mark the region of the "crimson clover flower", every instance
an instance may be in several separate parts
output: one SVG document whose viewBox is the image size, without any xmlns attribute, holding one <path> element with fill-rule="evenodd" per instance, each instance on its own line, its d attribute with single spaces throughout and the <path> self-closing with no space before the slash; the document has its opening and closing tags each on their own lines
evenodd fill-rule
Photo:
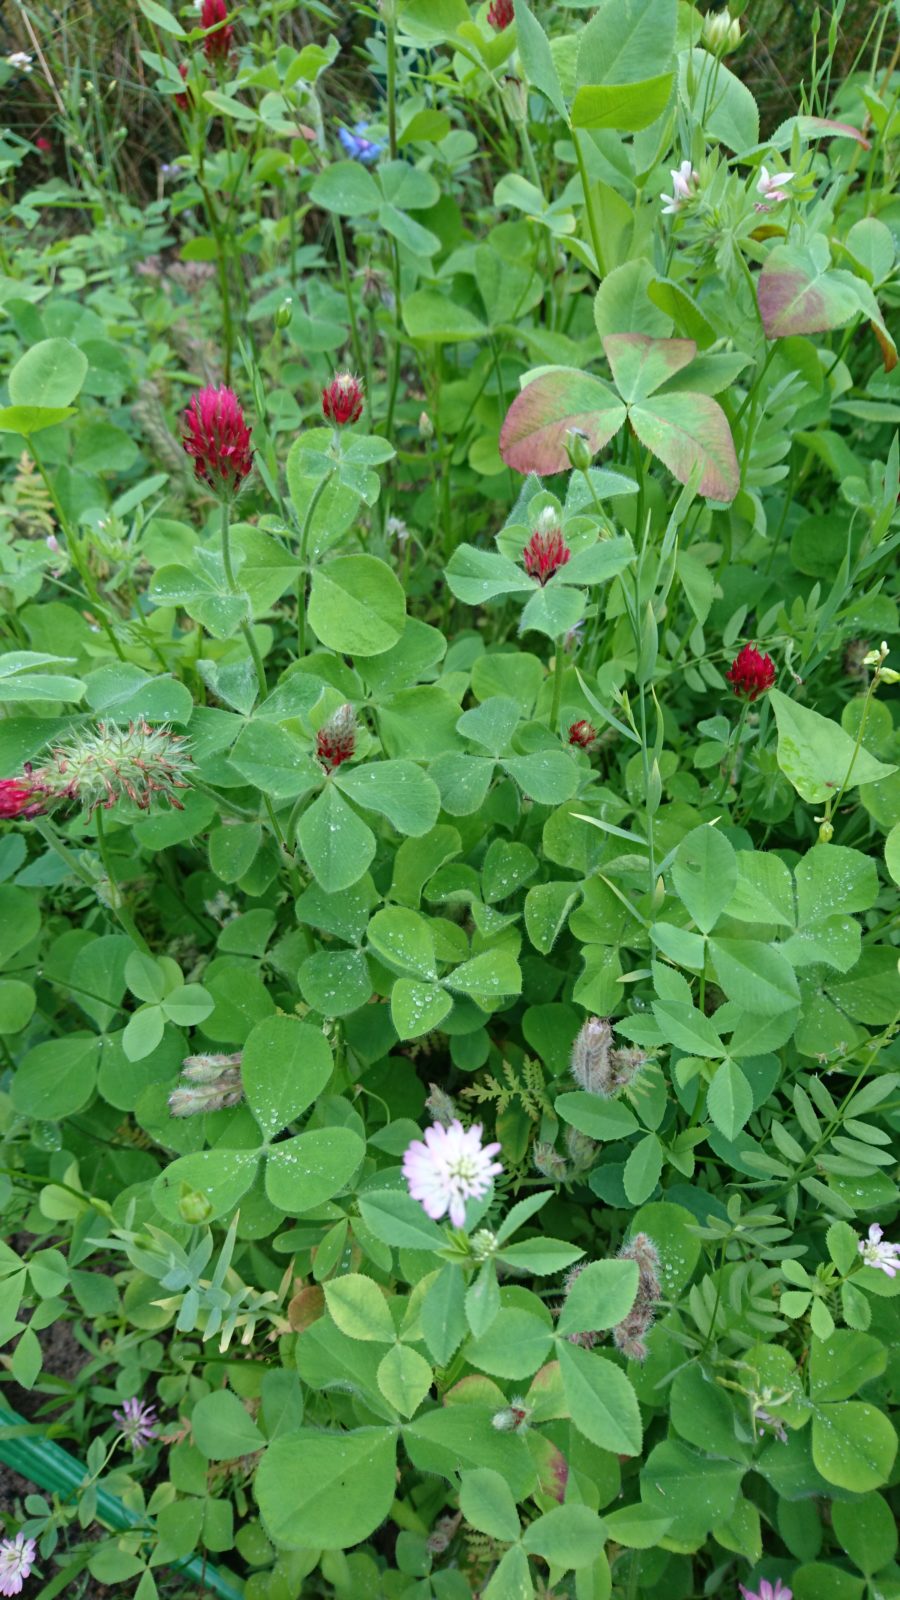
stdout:
<svg viewBox="0 0 900 1600">
<path fill-rule="evenodd" d="M 336 426 L 342 426 L 356 422 L 362 413 L 364 401 L 364 390 L 361 380 L 348 372 L 335 374 L 331 382 L 322 392 L 322 408 L 325 419 Z"/>
<path fill-rule="evenodd" d="M 465 1130 L 457 1118 L 446 1127 L 436 1123 L 425 1131 L 424 1142 L 416 1139 L 407 1147 L 403 1160 L 403 1172 L 412 1198 L 420 1203 L 429 1217 L 436 1221 L 448 1213 L 453 1227 L 464 1227 L 466 1203 L 469 1198 L 482 1199 L 487 1192 L 493 1177 L 503 1171 L 503 1165 L 490 1159 L 502 1149 L 496 1142 L 481 1146 L 482 1126 L 477 1123 Z"/>
<path fill-rule="evenodd" d="M 208 61 L 220 62 L 226 59 L 231 49 L 234 33 L 233 26 L 227 25 L 218 28 L 216 32 L 208 34 L 203 43 L 203 49 Z M 203 0 L 201 11 L 200 26 L 205 29 L 211 29 L 224 22 L 229 12 L 225 0 Z"/>
<path fill-rule="evenodd" d="M 774 664 L 768 654 L 761 654 L 751 643 L 744 646 L 732 663 L 726 677 L 736 695 L 752 702 L 774 685 L 776 674 Z"/>
<path fill-rule="evenodd" d="M 501 32 L 511 25 L 515 17 L 513 0 L 492 0 L 487 15 L 487 23 L 497 32 Z"/>
<path fill-rule="evenodd" d="M 597 738 L 597 731 L 591 723 L 584 718 L 571 724 L 568 731 L 568 744 L 588 750 L 595 742 Z"/>
<path fill-rule="evenodd" d="M 541 513 L 537 526 L 523 552 L 525 571 L 543 587 L 556 572 L 569 561 L 571 554 L 551 507 Z"/>
<path fill-rule="evenodd" d="M 219 494 L 235 493 L 252 468 L 251 432 L 238 399 L 231 388 L 208 386 L 193 396 L 183 416 L 185 431 L 182 441 L 186 453 L 193 459 L 195 476 Z"/>
<path fill-rule="evenodd" d="M 0 779 L 0 819 L 12 819 L 21 816 L 27 818 L 40 814 L 44 807 L 44 802 L 39 792 L 32 787 L 27 779 L 18 778 Z"/>
</svg>

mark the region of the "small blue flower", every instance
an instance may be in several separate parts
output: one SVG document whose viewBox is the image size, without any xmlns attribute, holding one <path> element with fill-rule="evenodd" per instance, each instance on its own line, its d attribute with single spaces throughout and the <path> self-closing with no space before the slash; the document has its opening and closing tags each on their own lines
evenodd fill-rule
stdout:
<svg viewBox="0 0 900 1600">
<path fill-rule="evenodd" d="M 367 137 L 368 123 L 359 121 L 352 131 L 343 127 L 338 130 L 338 136 L 348 157 L 357 160 L 366 165 L 374 164 L 385 147 L 383 143 L 371 140 Z"/>
</svg>

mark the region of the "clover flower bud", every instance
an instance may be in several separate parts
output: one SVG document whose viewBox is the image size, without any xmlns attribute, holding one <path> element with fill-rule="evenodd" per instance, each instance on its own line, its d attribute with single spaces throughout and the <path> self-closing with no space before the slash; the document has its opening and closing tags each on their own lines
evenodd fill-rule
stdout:
<svg viewBox="0 0 900 1600">
<path fill-rule="evenodd" d="M 184 1081 L 174 1088 L 168 1099 L 170 1114 L 179 1117 L 233 1108 L 243 1099 L 243 1087 L 240 1073 L 241 1053 L 228 1055 L 218 1054 L 196 1055 L 184 1059 L 182 1073 Z"/>
<path fill-rule="evenodd" d="M 573 1172 L 580 1173 L 589 1169 L 594 1164 L 599 1148 L 599 1143 L 574 1127 L 568 1126 L 565 1134 L 567 1153 L 572 1164 Z"/>
<path fill-rule="evenodd" d="M 569 1169 L 568 1164 L 563 1156 L 557 1152 L 553 1145 L 546 1141 L 536 1141 L 532 1148 L 532 1158 L 534 1167 L 541 1175 L 550 1179 L 555 1183 L 563 1183 L 569 1175 Z"/>
<path fill-rule="evenodd" d="M 515 16 L 513 0 L 492 0 L 487 15 L 487 21 L 490 27 L 497 32 L 502 32 L 513 23 Z"/>
<path fill-rule="evenodd" d="M 571 552 L 564 539 L 552 508 L 547 507 L 541 514 L 537 527 L 523 551 L 523 559 L 526 573 L 543 587 L 560 567 L 569 562 Z"/>
<path fill-rule="evenodd" d="M 565 446 L 569 461 L 573 469 L 587 471 L 593 460 L 594 453 L 590 447 L 589 437 L 583 430 L 576 428 L 571 428 L 566 432 Z"/>
<path fill-rule="evenodd" d="M 591 723 L 584 718 L 571 724 L 568 731 L 568 744 L 587 750 L 593 746 L 598 736 L 597 731 Z"/>
<path fill-rule="evenodd" d="M 446 1128 L 457 1118 L 458 1114 L 456 1106 L 452 1098 L 442 1089 L 432 1082 L 429 1086 L 429 1094 L 425 1101 L 425 1106 L 432 1116 L 433 1120 Z"/>
<path fill-rule="evenodd" d="M 322 392 L 322 409 L 325 420 L 338 427 L 355 423 L 362 414 L 364 402 L 364 390 L 361 380 L 348 372 L 335 374 L 331 382 Z"/>
<path fill-rule="evenodd" d="M 356 716 L 352 705 L 344 703 L 326 722 L 316 735 L 316 756 L 329 773 L 354 755 L 356 740 Z"/>
</svg>

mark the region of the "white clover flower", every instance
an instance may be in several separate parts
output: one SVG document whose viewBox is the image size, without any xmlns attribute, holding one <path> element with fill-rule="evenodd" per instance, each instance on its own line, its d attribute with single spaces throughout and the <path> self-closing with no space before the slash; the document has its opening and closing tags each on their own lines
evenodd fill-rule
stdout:
<svg viewBox="0 0 900 1600">
<path fill-rule="evenodd" d="M 29 1576 L 36 1559 L 36 1544 L 34 1540 L 26 1539 L 23 1533 L 19 1532 L 14 1539 L 5 1539 L 0 1542 L 0 1596 L 15 1596 L 21 1593 L 25 1581 Z"/>
<path fill-rule="evenodd" d="M 699 181 L 699 176 L 689 160 L 684 160 L 678 168 L 671 170 L 673 194 L 660 196 L 666 203 L 662 208 L 663 214 L 674 213 L 680 209 L 682 204 L 693 196 Z"/>
<path fill-rule="evenodd" d="M 31 55 L 23 51 L 18 51 L 10 54 L 7 58 L 7 64 L 12 68 L 26 74 L 31 72 L 33 63 L 33 59 Z"/>
<path fill-rule="evenodd" d="M 486 1194 L 493 1177 L 503 1170 L 502 1165 L 490 1159 L 502 1148 L 498 1142 L 482 1146 L 480 1123 L 465 1130 L 457 1118 L 446 1127 L 436 1123 L 425 1131 L 424 1142 L 416 1139 L 408 1146 L 403 1159 L 403 1172 L 411 1196 L 420 1203 L 428 1216 L 437 1221 L 448 1212 L 452 1224 L 460 1229 L 464 1225 L 466 1201 L 471 1198 L 480 1199 Z"/>
<path fill-rule="evenodd" d="M 868 1240 L 859 1240 L 858 1250 L 865 1264 L 883 1272 L 892 1279 L 900 1272 L 900 1246 L 883 1240 L 883 1229 L 878 1223 L 872 1223 L 868 1229 Z"/>
<path fill-rule="evenodd" d="M 757 186 L 757 192 L 762 196 L 764 201 L 775 203 L 791 199 L 786 187 L 793 181 L 796 176 L 794 172 L 770 173 L 764 165 L 760 169 L 760 174 Z"/>
</svg>

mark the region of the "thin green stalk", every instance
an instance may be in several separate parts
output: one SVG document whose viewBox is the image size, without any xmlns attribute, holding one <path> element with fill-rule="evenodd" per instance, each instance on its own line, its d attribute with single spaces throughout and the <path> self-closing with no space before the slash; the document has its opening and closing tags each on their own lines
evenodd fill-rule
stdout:
<svg viewBox="0 0 900 1600">
<path fill-rule="evenodd" d="M 115 873 L 105 832 L 104 809 L 102 805 L 97 808 L 95 815 L 98 848 L 110 889 L 110 904 L 121 925 L 139 948 L 149 954 L 149 946 L 137 927 L 125 903 L 125 897 Z"/>
<path fill-rule="evenodd" d="M 398 155 L 396 100 L 396 28 L 395 11 L 392 3 L 385 8 L 386 14 L 387 99 L 389 151 L 392 160 L 396 160 Z"/>
<path fill-rule="evenodd" d="M 237 584 L 232 563 L 230 533 L 230 499 L 223 497 L 221 504 L 221 521 L 220 525 L 221 547 L 226 580 L 231 593 L 238 596 L 244 594 Z M 241 631 L 247 645 L 257 676 L 260 698 L 264 700 L 268 692 L 265 668 L 253 632 L 251 623 L 244 620 L 241 624 Z"/>
<path fill-rule="evenodd" d="M 555 646 L 555 654 L 553 684 L 550 718 L 550 725 L 552 733 L 558 733 L 565 660 L 563 637 L 561 635 Z"/>
<path fill-rule="evenodd" d="M 222 310 L 224 345 L 224 383 L 230 386 L 234 344 L 234 328 L 231 308 L 229 279 L 226 248 L 214 203 L 204 182 L 198 173 L 197 182 L 203 198 L 209 224 L 216 247 L 216 257 Z"/>
<path fill-rule="evenodd" d="M 332 476 L 331 470 L 318 481 L 307 506 L 300 534 L 298 553 L 301 570 L 298 582 L 298 656 L 302 659 L 306 653 L 306 595 L 307 573 L 307 548 L 313 517 L 317 506 Z"/>
<path fill-rule="evenodd" d="M 39 472 L 53 504 L 57 519 L 65 534 L 68 552 L 96 612 L 96 619 L 106 634 L 119 660 L 125 661 L 126 657 L 106 615 L 106 606 L 100 595 L 89 566 L 84 557 L 79 536 L 70 523 L 57 494 L 51 475 L 46 470 L 32 436 L 28 442 L 29 452 L 38 468 Z"/>
<path fill-rule="evenodd" d="M 735 735 L 729 739 L 723 770 L 722 783 L 714 799 L 713 804 L 717 805 L 723 802 L 730 784 L 730 774 L 733 761 L 739 753 L 742 735 L 748 712 L 750 702 L 745 700 L 742 705 L 736 729 Z"/>
<path fill-rule="evenodd" d="M 589 179 L 585 164 L 578 131 L 574 127 L 571 131 L 581 181 L 589 227 L 597 266 L 598 277 L 602 278 L 606 276 L 607 268 L 604 254 L 600 240 L 600 232 L 597 218 L 595 214 Z"/>
<path fill-rule="evenodd" d="M 347 305 L 351 332 L 351 343 L 356 371 L 361 374 L 364 369 L 364 362 L 351 283 L 345 237 L 340 217 L 335 214 L 333 218 L 335 244 L 337 252 L 342 285 Z"/>
<path fill-rule="evenodd" d="M 75 876 L 100 900 L 97 881 L 63 842 L 52 823 L 45 817 L 36 817 L 33 824 L 49 847 L 64 863 L 69 871 Z M 147 944 L 124 906 L 110 904 L 107 908 L 111 910 L 125 933 L 144 951 L 148 950 Z M 108 865 L 103 846 L 99 851 L 113 892 L 109 899 L 115 899 L 119 891 Z M 98 845 L 100 840 L 102 824 L 98 810 Z"/>
</svg>

